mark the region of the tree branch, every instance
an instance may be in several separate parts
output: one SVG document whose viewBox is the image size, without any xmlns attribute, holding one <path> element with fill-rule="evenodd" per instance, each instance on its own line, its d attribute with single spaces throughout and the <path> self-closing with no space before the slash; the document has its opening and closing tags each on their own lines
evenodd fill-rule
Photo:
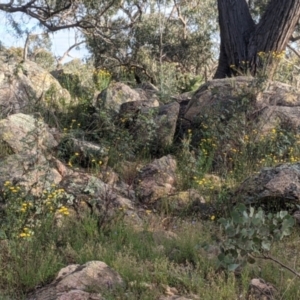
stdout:
<svg viewBox="0 0 300 300">
<path fill-rule="evenodd" d="M 263 256 L 261 257 L 253 256 L 256 258 L 264 259 L 273 261 L 274 262 L 284 268 L 288 270 L 295 275 L 300 278 L 300 273 L 297 272 L 293 269 L 281 262 L 275 258 L 269 255 L 263 254 Z"/>
<path fill-rule="evenodd" d="M 58 3 L 63 3 L 62 7 L 51 7 L 47 4 L 41 3 L 39 6 L 40 1 L 36 0 L 32 0 L 23 5 L 15 6 L 13 0 L 8 3 L 4 4 L 0 4 L 0 10 L 1 10 L 7 13 L 14 13 L 19 12 L 23 13 L 40 22 L 40 24 L 46 27 L 49 31 L 53 32 L 64 29 L 75 28 L 88 29 L 93 28 L 93 25 L 82 18 L 78 21 L 77 18 L 76 13 L 78 13 L 79 6 L 76 0 L 67 0 Z M 67 11 L 71 12 L 69 18 L 62 16 L 63 12 L 67 12 Z M 114 2 L 114 0 L 108 5 L 110 7 Z M 107 6 L 105 10 L 108 10 Z"/>
<path fill-rule="evenodd" d="M 299 57 L 297 58 L 300 58 L 300 54 L 291 46 L 288 44 L 287 47 Z"/>
<path fill-rule="evenodd" d="M 65 51 L 61 58 L 60 57 L 57 61 L 57 67 L 55 68 L 59 69 L 61 66 L 64 59 L 65 61 L 65 59 L 69 54 L 71 50 L 80 45 L 86 42 L 85 40 L 78 42 L 74 44 L 67 49 L 67 51 Z"/>
</svg>

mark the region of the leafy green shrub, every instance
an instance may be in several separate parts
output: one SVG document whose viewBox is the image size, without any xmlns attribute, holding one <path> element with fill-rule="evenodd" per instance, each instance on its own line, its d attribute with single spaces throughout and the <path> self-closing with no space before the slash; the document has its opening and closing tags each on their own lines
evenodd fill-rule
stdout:
<svg viewBox="0 0 300 300">
<path fill-rule="evenodd" d="M 225 234 L 225 239 L 222 244 L 221 249 L 221 253 L 218 257 L 220 266 L 225 267 L 232 271 L 241 265 L 245 264 L 247 261 L 253 263 L 256 255 L 267 256 L 271 249 L 272 244 L 276 241 L 282 240 L 286 236 L 290 235 L 295 222 L 294 218 L 285 211 L 281 211 L 275 214 L 270 213 L 266 214 L 260 207 L 256 210 L 252 207 L 248 210 L 246 206 L 240 203 L 235 206 L 228 218 L 221 218 L 218 220 Z"/>
<path fill-rule="evenodd" d="M 217 141 L 214 136 L 212 136 L 206 126 L 207 125 L 202 125 L 205 127 L 203 131 L 203 138 L 200 143 L 199 147 L 194 146 L 192 143 L 194 132 L 189 128 L 187 135 L 182 139 L 181 148 L 177 153 L 178 159 L 178 173 L 181 183 L 181 188 L 185 189 L 193 187 L 198 187 L 204 184 L 207 188 L 212 188 L 213 186 L 211 181 L 204 178 L 205 174 L 209 173 L 212 169 L 213 164 L 217 145 Z"/>
<path fill-rule="evenodd" d="M 90 98 L 92 94 L 92 90 L 90 90 L 82 85 L 81 82 L 80 76 L 78 74 L 74 74 L 61 72 L 57 77 L 58 80 L 62 87 L 68 90 L 70 94 L 73 98 L 80 99 L 85 99 Z"/>
<path fill-rule="evenodd" d="M 188 133 L 188 137 L 183 141 L 189 144 L 189 148 L 194 157 L 194 166 L 204 174 L 207 172 L 214 172 L 224 177 L 231 176 L 237 181 L 241 181 L 254 172 L 258 171 L 261 167 L 270 166 L 280 163 L 289 162 L 294 162 L 300 159 L 299 135 L 293 126 L 288 122 L 283 121 L 275 127 L 270 130 L 269 134 L 262 134 L 255 118 L 255 105 L 253 105 L 253 95 L 249 94 L 237 95 L 235 100 L 229 101 L 223 101 L 224 103 L 217 104 L 213 107 L 209 108 L 197 117 L 197 124 Z M 201 172 L 198 171 L 197 180 L 201 179 Z"/>
</svg>

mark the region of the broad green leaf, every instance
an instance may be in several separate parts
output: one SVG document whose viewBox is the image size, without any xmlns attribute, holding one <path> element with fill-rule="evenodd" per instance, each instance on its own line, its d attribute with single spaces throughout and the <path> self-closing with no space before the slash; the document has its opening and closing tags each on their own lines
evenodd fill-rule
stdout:
<svg viewBox="0 0 300 300">
<path fill-rule="evenodd" d="M 218 222 L 222 225 L 225 226 L 228 222 L 229 221 L 224 218 L 220 218 L 219 220 L 218 218 Z"/>
<path fill-rule="evenodd" d="M 246 220 L 248 220 L 249 216 L 247 212 L 248 211 L 243 211 L 243 218 Z"/>
<path fill-rule="evenodd" d="M 248 240 L 244 245 L 244 249 L 248 251 L 254 250 L 256 247 L 255 242 L 254 244 L 253 240 Z"/>
<path fill-rule="evenodd" d="M 271 245 L 271 243 L 267 241 L 262 241 L 262 242 L 261 246 L 263 250 L 270 251 Z"/>
<path fill-rule="evenodd" d="M 262 236 L 269 236 L 270 234 L 269 227 L 267 225 L 263 225 L 258 229 L 258 233 Z"/>
<path fill-rule="evenodd" d="M 293 227 L 295 225 L 295 221 L 293 217 L 289 215 L 287 215 L 284 219 L 282 225 L 283 228 Z"/>
<path fill-rule="evenodd" d="M 218 260 L 223 262 L 225 258 L 225 254 L 224 253 L 220 253 L 218 256 Z"/>
<path fill-rule="evenodd" d="M 247 211 L 247 207 L 242 203 L 238 203 L 235 208 L 235 210 L 237 210 L 241 212 L 246 211 Z"/>
<path fill-rule="evenodd" d="M 239 264 L 229 264 L 228 267 L 228 271 L 234 271 L 241 265 Z"/>
<path fill-rule="evenodd" d="M 234 237 L 236 233 L 236 228 L 235 230 L 234 226 L 228 226 L 230 227 L 226 228 L 226 233 L 228 236 L 229 237 Z"/>
<path fill-rule="evenodd" d="M 264 218 L 264 211 L 260 208 L 259 207 L 259 211 L 256 213 L 255 218 L 256 218 L 263 220 Z"/>
<path fill-rule="evenodd" d="M 241 231 L 241 236 L 244 237 L 248 237 L 248 230 L 245 228 L 244 227 Z"/>
<path fill-rule="evenodd" d="M 280 213 L 279 214 L 281 219 L 283 219 L 287 214 L 288 216 L 288 212 L 286 211 L 280 211 Z"/>
<path fill-rule="evenodd" d="M 261 225 L 262 223 L 262 219 L 261 218 L 256 216 L 256 217 L 252 219 L 252 224 L 255 226 Z"/>
<path fill-rule="evenodd" d="M 279 239 L 281 239 L 285 236 L 289 236 L 291 234 L 292 230 L 289 226 L 288 228 L 283 229 L 281 238 Z"/>
<path fill-rule="evenodd" d="M 251 238 L 255 232 L 256 231 L 252 228 L 249 228 L 248 231 L 248 236 Z"/>
<path fill-rule="evenodd" d="M 234 223 L 235 221 L 235 219 L 239 218 L 239 214 L 237 210 L 233 210 L 230 214 L 232 219 L 233 219 Z"/>
</svg>

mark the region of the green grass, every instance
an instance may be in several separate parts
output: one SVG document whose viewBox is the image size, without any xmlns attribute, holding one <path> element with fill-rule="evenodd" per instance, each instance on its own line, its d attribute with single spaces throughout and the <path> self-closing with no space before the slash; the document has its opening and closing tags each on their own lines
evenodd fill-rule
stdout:
<svg viewBox="0 0 300 300">
<path fill-rule="evenodd" d="M 24 227 L 13 228 L 20 218 L 20 208 L 28 200 L 21 197 L 16 202 L 16 195 L 9 183 L 7 190 L 10 218 L 5 224 L 1 221 L 0 232 L 4 230 L 13 232 L 8 239 L 0 240 L 0 299 L 25 299 L 27 294 L 38 286 L 44 286 L 53 280 L 60 269 L 70 264 L 81 264 L 93 260 L 103 261 L 118 272 L 124 280 L 125 285 L 113 291 L 104 291 L 105 299 L 151 300 L 159 298 L 170 287 L 176 289 L 178 294 L 197 299 L 246 299 L 250 279 L 260 277 L 276 286 L 282 299 L 300 299 L 299 280 L 290 272 L 267 260 L 257 259 L 255 264 L 245 266 L 239 275 L 218 268 L 217 255 L 210 252 L 211 246 L 218 247 L 224 237 L 217 222 L 218 217 L 227 217 L 232 208 L 230 193 L 248 176 L 266 166 L 273 166 L 279 163 L 300 161 L 299 137 L 283 127 L 274 128 L 269 136 L 260 138 L 256 129 L 251 124 L 243 127 L 237 114 L 246 104 L 238 104 L 226 128 L 216 113 L 211 119 L 203 118 L 198 128 L 188 131 L 182 140 L 168 149 L 161 149 L 160 153 L 171 153 L 176 157 L 178 165 L 177 182 L 176 190 L 185 191 L 190 188 L 196 189 L 214 208 L 213 215 L 207 215 L 205 218 L 190 206 L 178 213 L 167 198 L 162 200 L 162 205 L 143 217 L 138 229 L 125 219 L 103 218 L 104 222 L 100 228 L 96 216 L 84 215 L 77 219 L 73 216 L 65 217 L 62 226 L 58 226 L 52 217 L 42 218 L 40 225 L 35 227 L 34 234 L 28 237 L 19 237 L 20 230 Z M 151 147 L 141 147 L 142 142 L 134 140 L 133 136 L 120 121 L 113 119 L 105 110 L 96 115 L 87 99 L 78 99 L 80 103 L 57 115 L 45 114 L 45 121 L 62 130 L 64 137 L 57 150 L 59 159 L 76 167 L 87 168 L 86 170 L 98 176 L 105 168 L 102 163 L 103 157 L 86 157 L 73 151 L 72 146 L 68 141 L 77 138 L 100 144 L 108 148 L 107 165 L 117 171 L 123 181 L 132 186 L 139 168 L 156 158 L 157 153 L 151 152 Z M 286 240 L 273 244 L 271 254 L 296 270 L 300 269 L 299 256 L 299 234 L 296 229 Z M 5 146 L 0 149 L 0 158 L 10 154 L 10 150 Z M 169 238 L 165 232 L 169 230 L 176 234 L 177 238 Z M 44 195 L 45 201 L 52 192 Z"/>
<path fill-rule="evenodd" d="M 197 295 L 202 299 L 235 299 L 239 296 L 244 300 L 251 279 L 259 276 L 272 283 L 285 295 L 284 299 L 299 299 L 298 280 L 285 270 L 265 260 L 258 261 L 255 266 L 246 266 L 238 277 L 231 273 L 227 273 L 217 268 L 216 257 L 210 258 L 205 249 L 205 245 L 216 244 L 215 238 L 218 233 L 218 227 L 215 222 L 186 219 L 174 219 L 170 225 L 173 232 L 177 233 L 177 238 L 169 238 L 163 235 L 159 238 L 155 238 L 153 231 L 163 231 L 159 223 L 162 217 L 151 215 L 145 224 L 144 229 L 139 231 L 121 221 L 111 226 L 109 230 L 104 233 L 97 228 L 97 220 L 93 217 L 87 216 L 80 221 L 69 218 L 60 229 L 51 222 L 45 222 L 31 239 L 2 241 L 0 256 L 1 265 L 0 278 L 0 294 L 20 299 L 37 286 L 45 285 L 53 280 L 58 271 L 63 267 L 72 263 L 82 264 L 91 260 L 98 260 L 103 261 L 118 272 L 125 281 L 125 286 L 114 291 L 105 292 L 106 299 L 156 299 L 165 292 L 167 286 L 175 288 L 179 294 L 187 294 Z M 276 245 L 273 249 L 274 254 L 289 265 L 299 266 L 299 235 L 296 231 L 285 243 Z"/>
</svg>

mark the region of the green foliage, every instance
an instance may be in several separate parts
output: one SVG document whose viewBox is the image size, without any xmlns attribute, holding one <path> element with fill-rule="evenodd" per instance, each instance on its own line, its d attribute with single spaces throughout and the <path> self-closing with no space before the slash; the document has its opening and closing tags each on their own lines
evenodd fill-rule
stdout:
<svg viewBox="0 0 300 300">
<path fill-rule="evenodd" d="M 218 220 L 225 234 L 225 239 L 222 244 L 221 248 L 222 252 L 218 257 L 219 262 L 221 266 L 228 268 L 229 271 L 233 271 L 242 264 L 247 262 L 254 263 L 253 255 L 268 253 L 271 249 L 272 244 L 276 241 L 281 240 L 285 237 L 291 234 L 295 221 L 293 217 L 289 215 L 287 211 L 281 211 L 275 214 L 270 213 L 266 214 L 260 207 L 256 210 L 252 207 L 248 210 L 246 206 L 240 203 L 234 207 L 228 218 L 222 218 Z"/>
<path fill-rule="evenodd" d="M 127 116 L 120 119 L 114 117 L 109 110 L 104 109 L 96 113 L 91 107 L 91 112 L 89 112 L 90 107 L 88 103 L 72 107 L 72 112 L 62 116 L 63 120 L 63 136 L 58 149 L 58 156 L 70 166 L 78 166 L 87 167 L 91 170 L 97 170 L 100 162 L 103 163 L 105 159 L 109 166 L 118 167 L 123 160 L 132 160 L 137 157 L 145 157 L 149 155 L 153 148 L 151 140 L 155 134 L 155 124 L 152 114 L 141 116 L 137 120 L 140 124 L 138 133 L 129 129 Z M 80 150 L 75 145 L 74 139 L 87 142 L 95 143 L 100 146 L 101 151 L 86 151 Z"/>
<path fill-rule="evenodd" d="M 9 47 L 11 48 L 3 49 L 5 54 L 9 57 L 11 57 L 21 60 L 23 56 L 23 48 L 19 47 Z"/>
<path fill-rule="evenodd" d="M 97 89 L 93 78 L 94 72 L 94 68 L 92 65 L 91 61 L 86 61 L 85 63 L 79 59 L 73 59 L 73 60 L 63 65 L 62 69 L 56 70 L 52 72 L 53 76 L 59 81 L 61 85 L 69 91 L 73 98 L 73 101 L 81 105 L 84 103 L 89 103 L 94 96 L 94 94 Z M 69 109 L 72 110 L 72 108 Z"/>
<path fill-rule="evenodd" d="M 93 80 L 97 89 L 100 91 L 101 91 L 107 88 L 111 80 L 111 75 L 108 71 L 104 69 L 105 70 L 95 70 L 93 74 Z"/>
<path fill-rule="evenodd" d="M 267 166 L 272 166 L 279 163 L 288 162 L 295 162 L 299 160 L 300 154 L 299 135 L 293 126 L 289 122 L 281 121 L 266 133 L 261 132 L 261 125 L 255 117 L 256 106 L 253 103 L 253 94 L 243 94 L 239 95 L 232 95 L 230 100 L 222 100 L 214 105 L 203 110 L 201 114 L 197 117 L 196 124 L 189 131 L 187 136 L 182 144 L 185 145 L 185 153 L 190 152 L 192 158 L 191 165 L 198 166 L 192 170 L 200 170 L 193 175 L 197 177 L 197 181 L 201 177 L 201 169 L 203 175 L 207 172 L 213 172 L 223 176 L 233 176 L 235 180 L 240 181 L 257 171 L 262 167 Z"/>
<path fill-rule="evenodd" d="M 106 1 L 84 1 L 87 23 L 105 12 L 101 22 L 103 29 L 99 35 L 88 36 L 88 45 L 96 60 L 85 62 L 74 60 L 64 65 L 62 73 L 55 74 L 62 86 L 70 92 L 73 102 L 62 111 L 56 112 L 54 106 L 45 107 L 42 114 L 50 125 L 61 131 L 61 140 L 55 155 L 71 168 L 81 167 L 102 177 L 108 166 L 121 171 L 120 177 L 131 189 L 142 162 L 149 157 L 171 152 L 177 156 L 178 168 L 177 191 L 196 188 L 207 202 L 202 206 L 209 208 L 204 222 L 202 207 L 187 211 L 173 219 L 172 204 L 168 198 L 161 200 L 165 206 L 157 216 L 153 211 L 140 208 L 139 215 L 124 207 L 114 208 L 114 194 L 108 191 L 100 196 L 96 193 L 105 187 L 90 181 L 83 192 L 90 197 L 87 212 L 66 219 L 57 227 L 55 215 L 67 216 L 70 212 L 65 205 L 74 199 L 60 189 L 52 185 L 39 197 L 26 193 L 22 187 L 7 181 L 1 191 L 0 228 L 0 294 L 10 295 L 9 299 L 18 299 L 38 285 L 49 283 L 60 268 L 71 263 L 84 263 L 90 260 L 102 260 L 119 272 L 125 281 L 125 285 L 115 290 L 104 291 L 105 299 L 158 299 L 166 290 L 166 286 L 176 288 L 179 294 L 194 294 L 204 299 L 231 299 L 246 297 L 249 281 L 257 273 L 255 264 L 249 267 L 246 262 L 254 263 L 253 256 L 265 257 L 276 248 L 280 257 L 299 256 L 298 246 L 299 236 L 294 237 L 294 245 L 289 239 L 290 255 L 278 241 L 287 241 L 294 224 L 293 218 L 286 212 L 268 213 L 259 208 L 246 208 L 242 203 L 232 207 L 231 190 L 245 178 L 262 167 L 284 162 L 295 162 L 300 160 L 299 134 L 287 123 L 282 123 L 271 129 L 268 135 L 262 136 L 252 120 L 257 108 L 251 106 L 255 95 L 243 92 L 233 93 L 229 100 L 215 104 L 213 113 L 206 111 L 198 118 L 198 126 L 189 130 L 175 148 L 156 150 L 161 146 L 153 143 L 157 133 L 156 110 L 149 110 L 148 114 L 129 115 L 118 118 L 105 108 L 97 112 L 91 104 L 95 91 L 105 89 L 112 80 L 124 81 L 132 85 L 145 81 L 151 81 L 159 87 L 161 101 L 169 101 L 171 94 L 191 91 L 209 78 L 213 69 L 214 49 L 213 37 L 216 31 L 216 2 L 210 0 L 182 1 Z M 281 269 L 263 265 L 263 275 L 277 283 L 285 299 L 300 299 L 298 284 L 293 282 Z M 43 48 L 48 48 L 47 39 L 37 39 L 29 46 L 29 58 L 49 69 L 53 69 L 54 57 Z M 299 60 L 287 52 L 289 63 L 278 64 L 274 78 L 296 83 L 299 72 L 293 65 Z M 257 18 L 265 8 L 266 0 L 251 1 L 252 14 Z M 75 140 L 101 145 L 95 152 L 81 149 L 75 144 Z M 240 279 L 217 268 L 216 265 L 232 271 L 243 265 Z M 257 79 L 256 91 L 266 84 L 265 77 L 268 70 L 264 69 Z M 14 152 L 4 142 L 0 147 L 0 159 Z M 208 253 L 209 247 L 218 244 L 223 239 L 221 254 Z M 22 58 L 22 48 L 9 48 L 9 55 Z M 51 104 L 55 94 L 53 86 L 45 95 L 46 101 Z M 175 237 L 167 237 L 168 229 L 176 233 Z M 37 140 L 33 137 L 28 145 L 29 150 Z M 261 53 L 261 58 L 268 60 L 282 57 L 266 57 Z M 214 221 L 222 216 L 219 220 L 222 233 Z M 163 232 L 162 236 L 156 237 L 157 230 Z M 16 73 L 22 68 L 21 64 L 16 67 Z M 214 179 L 215 174 L 219 175 L 219 182 Z M 60 8 L 61 2 L 57 2 L 56 8 Z"/>
<path fill-rule="evenodd" d="M 89 91 L 87 87 L 82 86 L 80 77 L 78 74 L 74 74 L 61 72 L 62 73 L 58 74 L 57 79 L 63 88 L 67 89 L 71 95 L 74 99 L 86 99 L 90 97 L 91 97 L 91 91 Z"/>
<path fill-rule="evenodd" d="M 182 141 L 181 149 L 178 155 L 178 159 L 179 163 L 178 168 L 179 175 L 181 178 L 182 189 L 193 187 L 202 180 L 205 174 L 212 170 L 212 164 L 214 157 L 216 144 L 210 136 L 209 131 L 205 131 L 204 135 L 208 138 L 203 138 L 200 144 L 200 147 L 198 148 L 192 146 L 192 142 L 193 134 L 192 130 L 189 130 L 187 135 Z"/>
<path fill-rule="evenodd" d="M 55 67 L 55 62 L 56 64 L 55 58 L 52 53 L 44 49 L 39 49 L 39 51 L 36 51 L 38 52 L 34 54 L 33 58 L 29 58 L 32 59 L 39 65 L 43 68 L 49 71 L 52 71 Z"/>
<path fill-rule="evenodd" d="M 172 93 L 188 91 L 193 88 L 196 81 L 203 80 L 210 67 L 208 63 L 213 57 L 213 44 L 210 38 L 217 28 L 217 23 L 215 22 L 216 8 L 213 1 L 208 0 L 204 1 L 198 1 L 191 3 L 178 1 L 175 5 L 168 1 L 158 3 L 150 1 L 149 6 L 140 5 L 132 0 L 123 2 L 120 10 L 125 12 L 124 16 L 120 14 L 115 18 L 116 12 L 111 6 L 110 25 L 103 33 L 107 38 L 92 38 L 88 36 L 88 46 L 94 57 L 96 67 L 109 70 L 115 80 L 137 80 L 136 83 L 150 81 L 160 87 L 161 98 L 165 99 Z M 135 22 L 131 24 L 133 18 Z"/>
<path fill-rule="evenodd" d="M 13 154 L 13 149 L 4 141 L 2 141 L 0 147 L 0 159 L 3 158 L 4 158 L 9 155 L 12 154 Z"/>
<path fill-rule="evenodd" d="M 1 209 L 0 230 L 0 239 L 6 239 L 31 238 L 40 225 L 43 220 L 48 219 L 53 220 L 55 214 L 68 215 L 69 213 L 67 208 L 63 204 L 65 201 L 65 193 L 63 189 L 57 189 L 54 185 L 44 190 L 42 196 L 34 196 L 26 192 L 22 186 L 14 185 L 10 182 L 6 181 L 1 192 L 2 200 L 5 206 Z"/>
</svg>

